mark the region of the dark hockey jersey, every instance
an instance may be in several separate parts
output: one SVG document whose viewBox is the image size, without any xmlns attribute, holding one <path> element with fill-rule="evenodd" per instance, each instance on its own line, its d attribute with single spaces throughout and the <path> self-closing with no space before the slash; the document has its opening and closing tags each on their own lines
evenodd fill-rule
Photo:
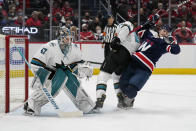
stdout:
<svg viewBox="0 0 196 131">
<path fill-rule="evenodd" d="M 168 44 L 164 39 L 160 38 L 155 38 L 152 33 L 152 31 L 148 30 L 143 30 L 137 33 L 140 33 L 141 39 L 142 44 L 141 45 L 138 49 L 133 55 L 132 58 L 139 62 L 139 64 L 143 66 L 143 67 L 148 69 L 152 72 L 155 67 L 156 63 L 162 55 L 168 52 L 169 52 L 173 54 L 178 54 L 180 51 L 180 46 L 177 44 Z"/>
</svg>

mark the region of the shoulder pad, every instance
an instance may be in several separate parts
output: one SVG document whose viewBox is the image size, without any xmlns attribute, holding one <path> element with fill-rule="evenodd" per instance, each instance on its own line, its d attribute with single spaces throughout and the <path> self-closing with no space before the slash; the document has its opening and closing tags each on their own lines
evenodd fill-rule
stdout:
<svg viewBox="0 0 196 131">
<path fill-rule="evenodd" d="M 122 27 L 127 26 L 130 32 L 132 31 L 134 26 L 133 25 L 131 22 L 127 21 L 125 22 L 124 22 L 121 28 L 124 28 Z"/>
</svg>

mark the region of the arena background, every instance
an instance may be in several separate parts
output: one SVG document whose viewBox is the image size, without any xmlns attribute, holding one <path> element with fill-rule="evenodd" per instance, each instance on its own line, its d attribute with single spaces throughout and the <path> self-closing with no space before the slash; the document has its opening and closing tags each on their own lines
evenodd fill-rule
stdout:
<svg viewBox="0 0 196 131">
<path fill-rule="evenodd" d="M 103 37 L 103 30 L 107 23 L 107 17 L 112 15 L 115 19 L 115 23 L 117 24 L 126 20 L 130 20 L 136 26 L 144 23 L 149 15 L 159 11 L 159 14 L 165 13 L 166 9 L 168 8 L 172 9 L 175 5 L 179 4 L 182 0 L 109 0 L 72 0 L 68 1 L 62 0 L 0 0 L 0 34 L 9 35 L 28 35 L 29 39 L 29 61 L 33 55 L 39 48 L 43 44 L 58 37 L 59 28 L 64 25 L 72 30 L 73 35 L 75 36 L 74 41 L 80 47 L 84 54 L 83 59 L 102 63 L 103 59 L 103 49 L 101 44 Z M 176 37 L 181 46 L 181 52 L 179 55 L 175 56 L 168 54 L 162 57 L 153 73 L 156 74 L 196 74 L 196 65 L 195 52 L 196 48 L 195 44 L 196 38 L 195 32 L 196 28 L 196 17 L 195 13 L 196 9 L 196 1 L 192 1 L 175 10 L 169 12 L 164 16 L 161 19 L 157 26 L 161 26 L 164 22 L 168 24 L 172 27 L 172 35 Z M 89 27 L 87 31 L 89 36 L 83 37 L 83 26 Z M 18 60 L 23 63 L 24 61 L 12 52 L 14 57 L 13 56 L 11 61 Z M 99 70 L 99 65 L 92 65 L 95 67 L 94 74 L 98 74 Z M 101 29 L 101 34 L 96 30 Z M 17 77 L 13 72 L 13 77 Z M 0 53 L 4 53 L 1 49 Z M 15 66 L 11 64 L 11 68 Z M 31 77 L 33 73 L 29 73 Z M 0 65 L 2 60 L 0 59 Z"/>
</svg>

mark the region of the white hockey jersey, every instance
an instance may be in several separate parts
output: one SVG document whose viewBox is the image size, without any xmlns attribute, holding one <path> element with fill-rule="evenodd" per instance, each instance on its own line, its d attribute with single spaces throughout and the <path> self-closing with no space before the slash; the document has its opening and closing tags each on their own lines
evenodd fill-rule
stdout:
<svg viewBox="0 0 196 131">
<path fill-rule="evenodd" d="M 37 59 L 47 65 L 48 67 L 53 68 L 56 64 L 61 64 L 62 62 L 66 65 L 68 65 L 72 63 L 80 61 L 82 58 L 82 54 L 80 49 L 77 45 L 72 43 L 69 47 L 67 54 L 63 54 L 58 43 L 58 40 L 53 40 L 42 46 L 34 56 L 32 60 Z"/>
<path fill-rule="evenodd" d="M 118 37 L 121 41 L 121 45 L 122 45 L 130 52 L 131 56 L 138 48 L 140 46 L 139 39 L 135 32 L 134 32 L 130 34 L 128 33 L 133 30 L 134 27 L 132 23 L 128 21 L 121 23 L 117 26 L 116 32 Z"/>
</svg>

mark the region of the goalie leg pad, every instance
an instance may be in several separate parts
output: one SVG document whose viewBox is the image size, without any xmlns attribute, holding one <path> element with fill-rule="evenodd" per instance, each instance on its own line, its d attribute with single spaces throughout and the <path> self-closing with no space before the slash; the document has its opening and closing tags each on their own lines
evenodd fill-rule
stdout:
<svg viewBox="0 0 196 131">
<path fill-rule="evenodd" d="M 64 87 L 64 83 L 66 83 L 67 77 L 66 73 L 61 69 L 60 68 L 56 70 L 56 72 L 51 81 L 51 90 L 52 88 L 51 94 L 52 96 L 56 96 L 59 91 L 60 90 L 63 85 Z"/>
<path fill-rule="evenodd" d="M 35 72 L 35 76 L 33 80 L 31 85 L 32 89 L 34 89 L 41 88 L 39 87 L 45 83 L 45 81 L 50 73 L 49 71 L 42 68 L 40 68 Z"/>
<path fill-rule="evenodd" d="M 95 104 L 92 100 L 80 85 L 80 82 L 75 75 L 74 75 L 68 70 L 66 70 L 65 73 L 66 73 L 68 78 L 65 85 L 64 85 L 63 89 L 68 96 L 76 106 L 77 108 L 85 113 L 88 113 L 94 108 Z"/>
<path fill-rule="evenodd" d="M 77 103 L 77 107 L 85 113 L 89 113 L 91 110 L 92 112 L 92 110 L 95 106 L 95 104 L 92 99 L 88 95 L 82 87 L 79 87 L 78 90 L 76 98 Z"/>
<path fill-rule="evenodd" d="M 35 115 L 39 115 L 41 111 L 41 107 L 47 103 L 48 103 L 48 101 L 47 97 L 46 97 L 41 89 L 38 89 L 34 91 L 29 98 L 28 101 L 29 108 L 31 108 L 35 113 Z"/>
<path fill-rule="evenodd" d="M 35 76 L 32 82 L 31 86 L 34 91 L 30 96 L 28 100 L 28 107 L 34 111 L 35 113 L 35 115 L 39 115 L 41 111 L 41 107 L 47 103 L 48 101 L 41 88 L 42 84 L 45 83 L 45 82 L 47 78 L 50 73 L 50 72 L 42 68 L 40 68 L 35 72 Z M 48 90 L 50 90 L 49 87 Z"/>
<path fill-rule="evenodd" d="M 42 68 L 40 68 L 36 73 L 36 75 L 32 85 L 34 90 L 34 91 L 29 98 L 28 101 L 29 108 L 30 108 L 35 111 L 35 115 L 39 115 L 41 111 L 41 107 L 49 102 L 47 98 L 41 89 L 44 84 L 45 86 L 48 90 L 54 96 L 56 96 L 59 92 L 60 87 L 65 83 L 65 80 L 66 76 L 62 69 L 58 69 L 50 82 L 50 80 L 47 80 L 50 74 L 50 72 Z"/>
</svg>

